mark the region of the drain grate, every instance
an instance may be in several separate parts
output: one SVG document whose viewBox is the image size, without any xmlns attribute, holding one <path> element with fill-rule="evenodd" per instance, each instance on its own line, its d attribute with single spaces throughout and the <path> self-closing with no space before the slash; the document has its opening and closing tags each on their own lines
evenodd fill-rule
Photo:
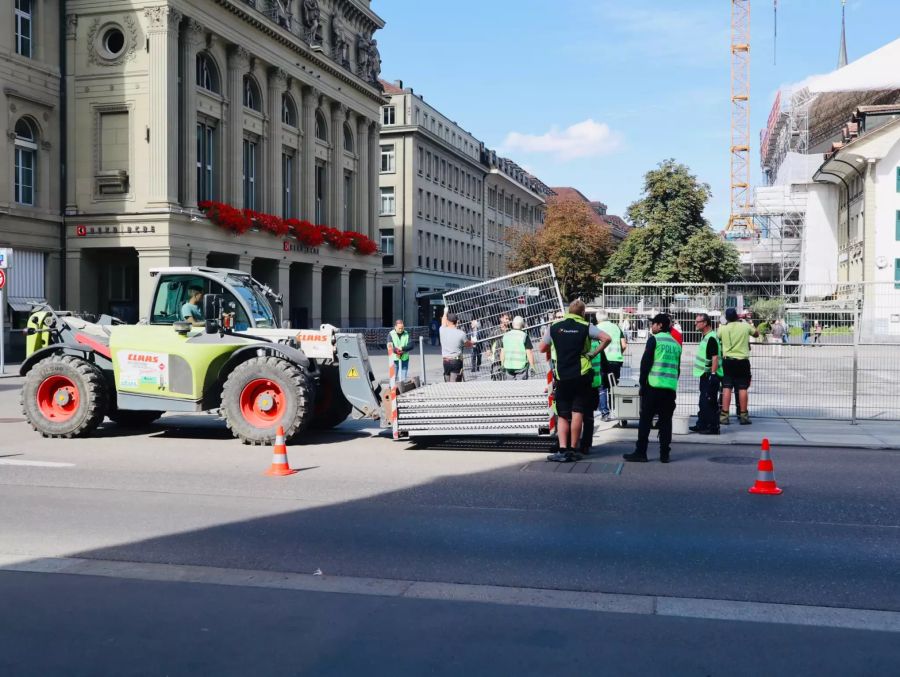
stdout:
<svg viewBox="0 0 900 677">
<path fill-rule="evenodd" d="M 624 468 L 624 463 L 609 463 L 590 461 L 580 461 L 573 463 L 558 463 L 543 461 L 536 461 L 525 464 L 521 469 L 522 471 L 535 472 L 565 474 L 606 474 L 621 475 Z"/>
<path fill-rule="evenodd" d="M 757 463 L 758 459 L 754 457 L 740 456 L 718 456 L 706 459 L 710 462 L 731 465 L 752 465 Z"/>
</svg>

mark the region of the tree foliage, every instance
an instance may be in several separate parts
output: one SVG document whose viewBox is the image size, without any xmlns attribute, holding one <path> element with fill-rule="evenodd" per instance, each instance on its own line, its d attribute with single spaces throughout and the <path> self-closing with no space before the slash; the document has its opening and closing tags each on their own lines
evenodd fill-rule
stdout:
<svg viewBox="0 0 900 677">
<path fill-rule="evenodd" d="M 602 275 L 608 280 L 631 282 L 724 282 L 736 279 L 740 273 L 740 262 L 738 252 L 732 244 L 719 239 L 703 216 L 703 210 L 711 195 L 709 185 L 698 181 L 687 166 L 668 159 L 645 175 L 643 197 L 630 205 L 627 212 L 628 219 L 635 227 L 612 256 Z"/>
<path fill-rule="evenodd" d="M 579 297 L 593 300 L 602 290 L 602 278 L 600 273 L 607 261 L 613 246 L 609 226 L 595 222 L 589 205 L 579 200 L 554 198 L 549 201 L 544 224 L 534 235 L 521 235 L 517 233 L 508 239 L 511 249 L 508 264 L 510 269 L 515 270 L 553 263 L 563 298 L 572 299 Z"/>
</svg>

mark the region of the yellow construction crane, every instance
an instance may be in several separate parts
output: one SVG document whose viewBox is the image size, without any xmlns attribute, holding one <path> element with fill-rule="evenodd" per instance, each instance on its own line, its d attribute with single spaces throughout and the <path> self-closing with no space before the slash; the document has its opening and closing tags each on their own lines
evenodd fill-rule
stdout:
<svg viewBox="0 0 900 677">
<path fill-rule="evenodd" d="M 736 234 L 752 233 L 754 229 L 753 219 L 750 215 L 750 69 L 750 0 L 731 0 L 731 114 L 730 175 L 730 215 L 726 231 Z"/>
</svg>

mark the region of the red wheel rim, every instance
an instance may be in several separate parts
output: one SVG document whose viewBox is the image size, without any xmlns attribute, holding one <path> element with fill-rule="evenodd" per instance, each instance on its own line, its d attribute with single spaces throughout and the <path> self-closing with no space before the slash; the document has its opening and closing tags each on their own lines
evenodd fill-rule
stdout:
<svg viewBox="0 0 900 677">
<path fill-rule="evenodd" d="M 36 398 L 38 408 L 42 415 L 49 420 L 56 422 L 65 422 L 72 418 L 78 410 L 80 403 L 80 395 L 77 385 L 68 377 L 61 375 L 55 375 L 47 378 L 38 386 Z"/>
<path fill-rule="evenodd" d="M 286 409 L 285 394 L 281 387 L 274 381 L 267 379 L 254 379 L 243 388 L 240 395 L 240 407 L 243 418 L 254 427 L 263 428 L 270 427 L 280 422 Z"/>
</svg>

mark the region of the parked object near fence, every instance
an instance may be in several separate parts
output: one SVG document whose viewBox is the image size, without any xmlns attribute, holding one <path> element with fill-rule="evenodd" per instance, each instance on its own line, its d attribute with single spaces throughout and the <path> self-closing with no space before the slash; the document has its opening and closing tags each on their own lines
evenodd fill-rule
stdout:
<svg viewBox="0 0 900 677">
<path fill-rule="evenodd" d="M 676 415 L 695 415 L 699 380 L 690 375 L 699 336 L 692 328 L 695 313 L 707 312 L 716 327 L 729 306 L 749 315 L 761 331 L 761 338 L 751 344 L 752 382 L 750 392 L 750 412 L 752 417 L 779 417 L 856 420 L 900 420 L 900 290 L 892 283 L 837 283 L 817 285 L 792 282 L 722 284 L 653 284 L 605 283 L 603 294 L 590 307 L 606 309 L 612 318 L 627 326 L 631 344 L 627 352 L 623 375 L 636 376 L 651 316 L 664 311 L 681 323 L 685 341 Z M 782 320 L 786 329 L 784 337 L 776 343 L 769 329 L 775 320 Z"/>
</svg>

